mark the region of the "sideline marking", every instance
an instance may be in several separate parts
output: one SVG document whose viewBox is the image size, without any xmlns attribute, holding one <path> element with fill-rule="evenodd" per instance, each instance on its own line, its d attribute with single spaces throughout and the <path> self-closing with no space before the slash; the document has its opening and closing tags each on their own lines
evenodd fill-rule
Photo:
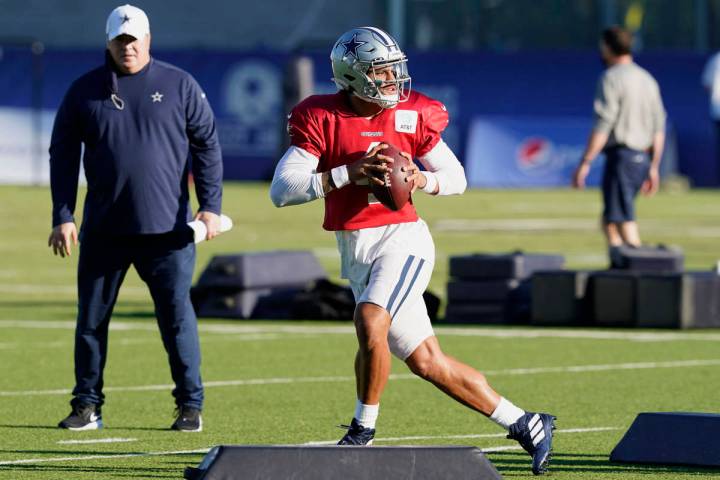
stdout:
<svg viewBox="0 0 720 480">
<path fill-rule="evenodd" d="M 137 441 L 137 438 L 103 438 L 101 439 L 73 440 L 61 440 L 56 443 L 61 444 L 85 444 L 108 443 L 113 443 L 132 442 Z"/>
<path fill-rule="evenodd" d="M 414 441 L 419 440 L 446 439 L 469 439 L 492 438 L 506 438 L 507 432 L 502 433 L 480 434 L 448 435 L 416 436 L 388 437 L 382 438 L 375 438 L 374 442 Z M 561 429 L 556 430 L 556 433 L 585 433 L 611 431 L 620 430 L 620 427 L 594 427 L 592 428 L 583 428 Z M 309 442 L 304 445 L 331 445 L 337 443 L 337 440 L 333 441 Z M 509 447 L 499 447 L 503 449 L 513 449 L 517 447 L 511 446 Z M 518 446 L 517 448 L 523 448 Z"/>
<path fill-rule="evenodd" d="M 17 294 L 35 294 L 49 293 L 77 295 L 77 286 L 37 284 L 24 284 L 20 283 L 14 284 L 0 283 L 0 293 Z M 144 294 L 148 297 L 151 297 L 147 288 L 132 286 L 127 286 L 122 288 L 122 293 L 134 296 L 139 296 Z"/>
<path fill-rule="evenodd" d="M 516 339 L 521 338 L 544 338 L 622 340 L 649 342 L 678 341 L 706 341 L 711 342 L 720 341 L 720 333 L 680 333 L 664 331 L 644 331 L 636 332 L 569 328 L 565 329 L 551 328 L 506 328 L 433 326 L 438 336 L 484 337 Z M 324 326 L 280 325 L 244 325 L 215 323 L 209 324 L 202 323 L 198 325 L 199 332 L 225 334 L 233 333 L 240 334 L 282 333 L 293 334 L 338 334 L 355 334 L 355 328 L 350 325 Z M 75 321 L 4 320 L 0 320 L 0 328 L 55 329 L 75 329 Z M 112 321 L 110 325 L 110 331 L 157 331 L 157 324 L 151 323 Z"/>
<path fill-rule="evenodd" d="M 255 334 L 235 334 L 210 336 L 202 339 L 202 343 L 228 342 L 267 341 L 285 339 L 282 335 L 275 333 L 259 333 Z M 0 343 L 0 350 L 17 349 L 25 349 L 34 348 L 39 349 L 62 348 L 72 348 L 74 344 L 72 339 L 65 341 L 31 342 L 8 342 Z M 131 346 L 149 344 L 156 345 L 161 344 L 160 338 L 122 338 L 120 339 L 111 339 L 110 343 L 113 347 L 122 346 Z M 311 338 L 315 336 L 309 334 L 304 337 Z"/>
<path fill-rule="evenodd" d="M 128 458 L 133 457 L 155 456 L 168 455 L 177 455 L 201 453 L 207 453 L 210 448 L 204 448 L 204 449 L 158 452 L 148 452 L 125 454 L 114 454 L 90 455 L 71 457 L 32 458 L 8 461 L 0 461 L 0 466 L 5 465 L 30 464 L 38 463 L 57 462 L 76 461 L 100 459 Z"/>
<path fill-rule="evenodd" d="M 549 373 L 575 373 L 620 370 L 634 370 L 664 368 L 679 368 L 713 366 L 720 366 L 720 359 L 700 359 L 696 360 L 689 360 L 658 362 L 642 362 L 611 364 L 584 365 L 549 367 L 521 368 L 497 370 L 488 370 L 483 372 L 486 376 L 523 375 Z M 306 383 L 323 383 L 354 382 L 356 377 L 346 376 L 321 376 L 317 377 L 285 377 L 203 382 L 205 387 L 218 387 Z M 150 385 L 117 387 L 106 387 L 103 391 L 126 392 L 171 390 L 176 387 L 171 384 Z M 50 390 L 0 391 L 0 397 L 36 395 L 66 395 L 71 393 L 69 389 L 52 389 Z M 390 380 L 409 380 L 420 379 L 415 374 L 390 374 Z"/>
<path fill-rule="evenodd" d="M 193 454 L 200 453 L 207 453 L 211 448 L 205 448 L 203 449 L 175 451 L 153 452 L 149 452 L 126 454 L 113 454 L 91 455 L 68 457 L 35 458 L 4 461 L 0 461 L 0 466 L 26 464 L 54 462 L 65 462 L 89 460 L 123 458 L 150 456 L 175 455 Z M 375 441 L 399 441 L 417 439 L 453 439 L 476 438 L 489 438 L 504 437 L 507 433 L 499 433 L 497 434 L 459 435 L 447 435 L 415 437 L 411 436 L 403 437 L 376 438 Z M 591 428 L 559 429 L 555 433 L 590 433 L 594 432 L 620 430 L 620 427 L 597 427 Z M 484 452 L 491 452 L 518 449 L 522 447 L 514 446 L 497 446 L 480 449 Z M 300 446 L 323 445 L 327 443 L 336 443 L 337 440 L 330 442 L 313 442 L 297 445 L 295 446 Z"/>
<path fill-rule="evenodd" d="M 597 229 L 597 222 L 581 219 L 564 217 L 566 218 L 537 218 L 515 219 L 445 219 L 436 221 L 432 227 L 432 231 L 457 232 L 461 233 L 474 232 L 521 232 L 526 233 L 563 231 L 567 232 L 584 231 L 593 231 Z M 687 226 L 682 230 L 688 237 L 696 237 L 713 238 L 720 237 L 720 228 L 713 226 Z M 643 223 L 644 232 L 663 233 L 675 233 L 678 227 L 662 222 L 649 220 Z"/>
</svg>

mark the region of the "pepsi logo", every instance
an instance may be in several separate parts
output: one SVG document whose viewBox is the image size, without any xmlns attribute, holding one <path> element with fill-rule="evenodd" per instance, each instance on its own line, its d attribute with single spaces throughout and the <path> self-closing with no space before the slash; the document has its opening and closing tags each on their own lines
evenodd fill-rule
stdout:
<svg viewBox="0 0 720 480">
<path fill-rule="evenodd" d="M 523 140 L 517 149 L 516 156 L 516 162 L 520 169 L 525 170 L 533 170 L 540 169 L 547 166 L 551 163 L 553 147 L 552 143 L 547 139 L 540 137 L 530 137 Z"/>
</svg>

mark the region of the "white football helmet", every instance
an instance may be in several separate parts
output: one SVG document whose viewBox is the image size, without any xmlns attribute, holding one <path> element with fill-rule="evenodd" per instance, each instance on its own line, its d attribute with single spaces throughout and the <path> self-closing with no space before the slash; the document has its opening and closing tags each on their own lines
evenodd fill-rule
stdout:
<svg viewBox="0 0 720 480">
<path fill-rule="evenodd" d="M 330 57 L 333 74 L 333 79 L 339 89 L 347 91 L 367 101 L 375 103 L 385 108 L 394 108 L 398 103 L 406 101 L 409 97 L 411 86 L 411 78 L 408 73 L 407 66 L 407 58 L 393 37 L 381 29 L 373 27 L 359 27 L 348 31 L 341 35 L 333 47 Z M 394 80 L 383 81 L 373 78 L 374 68 L 391 67 L 394 74 Z M 391 95 L 382 94 L 381 88 L 393 83 L 396 87 L 395 93 Z"/>
</svg>

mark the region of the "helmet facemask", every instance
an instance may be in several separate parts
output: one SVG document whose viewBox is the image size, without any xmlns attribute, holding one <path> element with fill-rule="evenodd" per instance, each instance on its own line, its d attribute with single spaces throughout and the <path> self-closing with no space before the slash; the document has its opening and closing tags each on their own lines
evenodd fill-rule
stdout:
<svg viewBox="0 0 720 480">
<path fill-rule="evenodd" d="M 356 91 L 352 93 L 366 101 L 378 104 L 384 108 L 393 108 L 398 104 L 408 100 L 411 89 L 411 78 L 408 73 L 407 64 L 407 58 L 403 55 L 400 59 L 387 61 L 370 62 L 369 64 L 356 62 L 355 70 L 366 70 L 357 72 L 365 77 L 365 85 L 362 92 Z M 376 77 L 375 72 L 389 68 L 392 73 L 392 79 L 386 80 Z M 383 89 L 389 86 L 395 86 L 395 92 L 390 94 L 384 94 Z"/>
</svg>

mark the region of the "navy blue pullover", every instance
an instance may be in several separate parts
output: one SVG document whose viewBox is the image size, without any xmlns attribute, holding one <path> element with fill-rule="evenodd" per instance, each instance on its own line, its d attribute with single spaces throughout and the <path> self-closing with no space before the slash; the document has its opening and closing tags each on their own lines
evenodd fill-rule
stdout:
<svg viewBox="0 0 720 480">
<path fill-rule="evenodd" d="M 56 116 L 50 147 L 50 172 L 53 207 L 53 226 L 74 221 L 81 150 L 84 143 L 83 164 L 88 185 L 81 232 L 105 235 L 156 234 L 180 229 L 193 216 L 189 205 L 188 174 L 191 164 L 200 210 L 220 214 L 222 194 L 222 159 L 213 114 L 205 95 L 190 74 L 169 64 L 152 59 L 144 69 L 133 75 L 116 74 L 108 54 L 106 65 L 88 72 L 71 85 Z M 113 101 L 110 95 L 114 92 L 120 99 Z"/>
</svg>

